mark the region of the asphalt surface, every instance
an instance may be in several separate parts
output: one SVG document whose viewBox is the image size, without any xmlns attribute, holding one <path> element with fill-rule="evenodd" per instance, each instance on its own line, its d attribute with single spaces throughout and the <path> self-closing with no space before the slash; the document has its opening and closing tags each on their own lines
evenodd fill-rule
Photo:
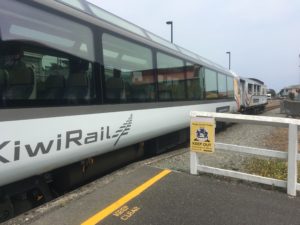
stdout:
<svg viewBox="0 0 300 225">
<path fill-rule="evenodd" d="M 267 190 L 241 183 L 228 181 L 205 175 L 192 176 L 188 174 L 173 171 L 151 185 L 142 192 L 123 204 L 116 206 L 118 200 L 127 195 L 144 183 L 164 170 L 148 166 L 141 166 L 127 173 L 118 175 L 113 179 L 99 185 L 90 192 L 75 199 L 45 212 L 46 213 L 40 213 L 26 222 L 26 214 L 23 221 L 25 224 L 37 225 L 65 225 L 82 224 L 90 218 L 100 212 L 106 211 L 108 206 L 116 208 L 100 220 L 98 218 L 96 224 L 116 225 L 120 224 L 143 225 L 186 225 L 207 224 L 224 225 L 261 224 L 265 225 L 269 224 L 276 225 L 283 224 L 300 225 L 300 197 L 292 198 L 283 192 L 271 190 Z"/>
</svg>

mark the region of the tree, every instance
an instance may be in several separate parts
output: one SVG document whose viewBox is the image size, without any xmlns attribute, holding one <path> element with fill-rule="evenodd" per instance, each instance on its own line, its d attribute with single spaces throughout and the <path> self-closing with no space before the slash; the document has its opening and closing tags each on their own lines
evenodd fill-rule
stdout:
<svg viewBox="0 0 300 225">
<path fill-rule="evenodd" d="M 288 95 L 290 100 L 294 100 L 295 98 L 295 94 L 293 92 L 289 92 L 289 94 Z"/>
<path fill-rule="evenodd" d="M 274 89 L 268 89 L 267 93 L 269 94 L 270 93 L 272 97 L 275 97 L 276 95 L 276 93 Z"/>
</svg>

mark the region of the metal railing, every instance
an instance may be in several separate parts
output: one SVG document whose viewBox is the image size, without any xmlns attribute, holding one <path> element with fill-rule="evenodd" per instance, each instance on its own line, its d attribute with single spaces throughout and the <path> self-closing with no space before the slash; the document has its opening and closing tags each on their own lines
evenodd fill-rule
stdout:
<svg viewBox="0 0 300 225">
<path fill-rule="evenodd" d="M 282 101 L 281 102 L 281 113 L 285 113 L 288 116 L 295 117 L 299 117 L 300 115 L 300 101 L 284 100 Z"/>
<path fill-rule="evenodd" d="M 206 117 L 213 118 L 217 121 L 236 123 L 241 123 L 270 126 L 279 127 L 284 127 L 288 128 L 288 152 L 266 149 L 248 147 L 221 143 L 215 143 L 215 148 L 225 150 L 258 155 L 283 159 L 287 159 L 288 163 L 288 170 L 287 181 L 270 178 L 239 172 L 217 168 L 201 165 L 199 163 L 197 152 L 190 151 L 190 173 L 195 175 L 199 172 L 210 173 L 223 176 L 226 176 L 239 179 L 280 187 L 287 188 L 287 195 L 296 196 L 297 189 L 300 192 L 300 185 L 297 181 L 297 160 L 300 160 L 300 154 L 298 154 L 298 126 L 300 126 L 300 120 L 287 118 L 270 117 L 262 116 L 243 115 L 219 113 L 191 111 L 190 116 L 193 117 Z"/>
</svg>

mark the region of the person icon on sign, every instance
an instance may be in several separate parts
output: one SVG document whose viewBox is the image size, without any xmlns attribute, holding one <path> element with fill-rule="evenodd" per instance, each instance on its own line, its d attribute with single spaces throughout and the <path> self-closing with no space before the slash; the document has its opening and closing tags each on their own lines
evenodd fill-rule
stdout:
<svg viewBox="0 0 300 225">
<path fill-rule="evenodd" d="M 195 141 L 208 142 L 210 142 L 208 138 L 209 138 L 208 135 L 208 133 L 206 129 L 204 128 L 200 128 L 196 130 L 196 137 Z"/>
</svg>

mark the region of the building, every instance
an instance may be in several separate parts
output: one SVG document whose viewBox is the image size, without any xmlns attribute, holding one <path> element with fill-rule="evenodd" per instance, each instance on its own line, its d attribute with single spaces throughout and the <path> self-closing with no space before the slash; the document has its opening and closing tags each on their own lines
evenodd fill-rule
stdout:
<svg viewBox="0 0 300 225">
<path fill-rule="evenodd" d="M 283 97 L 288 97 L 289 94 L 292 93 L 294 94 L 296 100 L 299 94 L 299 98 L 300 96 L 300 84 L 297 85 L 293 85 L 286 87 L 282 89 L 281 90 L 279 93 L 280 96 Z"/>
</svg>

